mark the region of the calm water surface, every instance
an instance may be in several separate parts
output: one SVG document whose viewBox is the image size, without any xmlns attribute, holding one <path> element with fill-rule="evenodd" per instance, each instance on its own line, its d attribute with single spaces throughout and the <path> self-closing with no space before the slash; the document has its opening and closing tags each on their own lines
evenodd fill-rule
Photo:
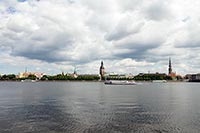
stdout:
<svg viewBox="0 0 200 133">
<path fill-rule="evenodd" d="M 70 132 L 74 133 L 83 132 L 85 133 L 90 132 L 114 132 L 118 133 L 123 132 L 159 132 L 200 132 L 200 84 L 196 83 L 165 83 L 161 84 L 153 83 L 145 83 L 133 86 L 104 85 L 103 83 L 95 82 L 44 82 L 30 83 L 0 82 L 0 132 L 16 132 L 25 133 L 38 132 L 59 133 Z"/>
</svg>

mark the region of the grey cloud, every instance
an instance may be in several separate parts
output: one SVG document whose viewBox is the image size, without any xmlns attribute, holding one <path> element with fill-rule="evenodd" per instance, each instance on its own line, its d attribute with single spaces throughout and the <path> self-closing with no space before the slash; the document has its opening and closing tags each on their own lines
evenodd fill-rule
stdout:
<svg viewBox="0 0 200 133">
<path fill-rule="evenodd" d="M 116 28 L 108 35 L 107 35 L 106 39 L 109 41 L 115 40 L 119 40 L 130 35 L 135 34 L 139 32 L 140 32 L 140 30 L 144 24 L 144 22 L 139 22 L 134 25 L 132 23 L 134 22 L 129 22 L 129 23 L 125 20 L 127 22 L 123 23 L 123 22 L 116 26 Z"/>
<path fill-rule="evenodd" d="M 157 1 L 157 0 L 153 2 L 145 9 L 145 13 L 147 18 L 152 20 L 159 21 L 164 19 L 168 19 L 168 18 L 172 17 L 171 12 L 169 8 L 169 6 L 167 2 L 168 1 Z"/>
<path fill-rule="evenodd" d="M 132 42 L 128 42 L 122 45 L 121 43 L 119 46 L 116 47 L 124 48 L 133 49 L 142 50 L 146 51 L 146 50 L 155 48 L 160 46 L 162 44 L 159 42 L 148 42 L 150 43 L 146 42 L 147 43 L 140 41 L 142 42 L 133 41 Z"/>
<path fill-rule="evenodd" d="M 195 32 L 197 33 L 193 33 L 187 36 L 184 37 L 186 38 L 182 37 L 175 39 L 175 47 L 178 48 L 200 48 L 200 40 L 198 35 L 200 32 Z"/>
<path fill-rule="evenodd" d="M 141 7 L 142 4 L 144 0 L 122 0 L 124 1 L 120 0 L 115 0 L 118 2 L 119 6 L 119 8 L 123 11 L 131 11 L 136 10 Z"/>
<path fill-rule="evenodd" d="M 66 34 L 57 35 L 54 39 L 50 39 L 51 41 L 49 42 L 45 40 L 43 39 L 45 38 L 40 38 L 36 36 L 31 39 L 34 39 L 34 42 L 30 42 L 32 41 L 30 38 L 30 41 L 26 41 L 19 45 L 14 47 L 12 50 L 12 55 L 16 56 L 20 56 L 25 57 L 31 59 L 35 59 L 47 62 L 54 62 L 67 61 L 71 60 L 71 57 L 68 57 L 61 54 L 62 50 L 66 50 L 66 53 L 68 52 L 67 49 L 71 49 L 69 48 L 72 47 L 72 41 L 68 40 L 67 36 L 63 36 Z"/>
<path fill-rule="evenodd" d="M 174 46 L 177 48 L 200 48 L 200 40 L 198 41 L 190 41 L 186 42 L 178 43 Z"/>
<path fill-rule="evenodd" d="M 66 59 L 59 57 L 61 56 L 57 56 L 59 55 L 54 51 L 48 52 L 50 51 L 44 50 L 39 50 L 35 51 L 25 51 L 17 52 L 19 51 L 15 51 L 10 55 L 16 56 L 20 56 L 25 57 L 31 59 L 35 59 L 51 63 L 54 62 L 66 61 L 64 60 Z"/>
<path fill-rule="evenodd" d="M 175 43 L 175 47 L 178 48 L 200 48 L 200 40 L 199 36 L 200 30 L 198 27 L 198 24 L 193 24 L 192 28 L 190 25 L 189 29 L 187 26 L 185 32 L 183 32 L 181 37 L 180 34 L 177 38 L 176 36 L 174 43 Z M 180 33 L 176 33 L 179 34 L 182 32 L 178 32 Z"/>
<path fill-rule="evenodd" d="M 109 2 L 112 7 L 109 6 L 102 2 L 99 5 L 95 2 L 87 0 L 89 1 L 81 2 L 74 1 L 72 5 L 67 2 L 62 6 L 53 1 L 49 2 L 45 1 L 35 5 L 41 11 L 33 11 L 27 12 L 31 15 L 29 16 L 25 14 L 21 11 L 17 14 L 15 16 L 11 16 L 11 19 L 7 25 L 7 29 L 11 31 L 11 32 L 6 33 L 10 35 L 13 41 L 12 48 L 12 55 L 25 57 L 31 59 L 35 59 L 47 62 L 69 61 L 82 63 L 89 62 L 93 60 L 102 59 L 123 58 L 130 57 L 135 58 L 142 59 L 146 52 L 150 49 L 156 47 L 156 44 L 143 42 L 143 39 L 130 42 L 125 42 L 120 46 L 108 47 L 105 45 L 110 45 L 111 41 L 119 41 L 123 39 L 133 35 L 141 32 L 141 29 L 145 24 L 143 20 L 141 20 L 140 14 L 134 14 L 137 12 L 124 12 L 123 11 L 121 15 L 121 9 L 118 10 L 118 6 L 120 6 L 120 2 L 110 1 Z M 102 44 L 97 43 L 99 42 L 94 43 L 93 40 L 99 37 L 103 32 L 107 32 L 106 37 L 107 40 L 103 40 L 99 39 Z M 109 47 L 113 50 L 122 49 L 127 49 L 132 50 L 127 52 L 121 53 L 114 52 L 115 55 L 109 54 Z M 125 9 L 131 3 L 137 3 L 136 1 L 132 2 L 128 0 L 124 2 Z M 81 15 L 84 15 L 91 12 L 91 16 L 87 17 L 81 17 Z M 49 7 L 45 7 L 44 3 L 48 5 L 48 6 L 52 6 L 52 10 L 50 11 Z M 133 6 L 130 6 L 129 10 L 134 10 Z M 98 16 L 97 20 L 101 22 L 97 23 L 95 16 Z M 81 8 L 80 12 L 76 10 L 78 7 Z M 65 13 L 66 17 L 60 17 L 60 15 L 64 15 Z M 98 45 L 101 45 L 102 49 L 99 49 Z M 28 11 L 27 6 L 24 11 Z M 114 19 L 110 17 L 116 15 Z M 92 27 L 100 27 L 95 29 Z M 111 20 L 108 20 L 109 16 Z M 14 22 L 19 21 L 16 23 Z"/>
<path fill-rule="evenodd" d="M 161 35 L 155 35 L 159 33 L 154 32 L 151 34 L 155 34 L 151 37 L 146 35 L 147 34 L 142 31 L 139 33 L 134 35 L 123 39 L 118 41 L 113 44 L 116 49 L 119 49 L 119 53 L 115 53 L 116 56 L 123 58 L 133 58 L 137 60 L 145 60 L 145 57 L 150 54 L 149 51 L 150 50 L 157 48 L 162 45 L 165 41 L 165 38 Z M 120 49 L 122 50 L 124 49 L 128 49 L 125 52 L 121 53 L 120 50 Z M 149 33 L 151 32 L 150 30 Z M 148 35 L 148 32 L 147 33 Z"/>
<path fill-rule="evenodd" d="M 33 44 L 31 47 L 31 44 L 25 44 L 29 46 L 25 46 L 22 48 L 16 48 L 12 49 L 12 51 L 11 55 L 16 56 L 20 56 L 25 57 L 31 59 L 35 59 L 47 62 L 55 62 L 62 61 L 65 59 L 59 55 L 59 50 L 60 48 L 56 46 L 51 46 L 47 47 L 47 46 L 44 47 L 40 46 L 36 47 L 36 45 L 34 48 Z"/>
<path fill-rule="evenodd" d="M 133 44 L 135 43 L 131 43 L 129 44 L 125 44 L 125 46 L 121 47 L 120 48 L 120 49 L 124 49 L 125 48 L 129 50 L 129 51 L 122 53 L 117 53 L 114 55 L 120 58 L 133 58 L 133 59 L 141 61 L 141 60 L 145 60 L 147 56 L 148 57 L 149 55 L 148 50 L 150 50 L 158 47 L 160 45 L 158 44 L 143 44 L 139 43 Z"/>
</svg>

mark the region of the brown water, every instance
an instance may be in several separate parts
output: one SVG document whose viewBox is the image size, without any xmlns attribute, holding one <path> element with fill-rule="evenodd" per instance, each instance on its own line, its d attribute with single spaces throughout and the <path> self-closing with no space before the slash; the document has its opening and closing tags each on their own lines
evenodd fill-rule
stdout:
<svg viewBox="0 0 200 133">
<path fill-rule="evenodd" d="M 196 83 L 147 83 L 131 86 L 104 85 L 103 83 L 95 82 L 44 82 L 30 83 L 0 82 L 0 132 L 13 132 L 22 133 L 41 132 L 56 133 L 65 132 L 69 133 L 88 132 L 122 132 L 126 133 L 131 132 L 164 132 L 200 132 L 200 84 Z"/>
</svg>

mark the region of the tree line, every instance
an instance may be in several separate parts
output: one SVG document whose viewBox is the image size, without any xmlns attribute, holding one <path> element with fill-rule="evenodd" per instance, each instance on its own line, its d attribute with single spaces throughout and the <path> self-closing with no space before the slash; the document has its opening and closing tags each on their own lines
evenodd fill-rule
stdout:
<svg viewBox="0 0 200 133">
<path fill-rule="evenodd" d="M 41 79 L 37 78 L 34 74 L 33 76 L 32 74 L 27 77 L 21 78 L 16 78 L 18 77 L 14 74 L 7 74 L 9 75 L 4 75 L 0 76 L 0 80 L 3 81 L 18 81 L 27 79 L 34 80 L 38 80 L 45 81 L 50 80 L 48 81 L 59 80 L 87 80 L 85 81 L 94 80 L 100 80 L 100 77 L 97 75 L 80 75 L 76 77 L 70 76 L 72 75 L 67 75 L 67 74 L 65 75 L 59 74 L 51 76 L 49 75 L 44 75 Z"/>
<path fill-rule="evenodd" d="M 14 74 L 9 74 L 7 75 L 1 75 L 0 78 L 1 81 L 18 81 L 27 79 L 36 80 L 46 81 L 49 80 L 49 81 L 58 80 L 64 81 L 65 80 L 83 80 L 87 81 L 100 80 L 100 76 L 98 75 L 80 75 L 76 77 L 69 75 L 65 74 L 67 75 L 60 74 L 54 75 L 45 75 L 40 79 L 39 79 L 34 75 L 29 75 L 28 77 L 24 78 L 16 78 L 18 77 Z M 131 78 L 121 77 L 115 76 L 117 77 L 102 77 L 102 80 L 129 80 L 144 81 L 161 80 L 172 80 L 172 77 L 171 77 L 167 75 L 153 75 L 146 74 L 142 75 L 137 75 Z M 176 77 L 178 80 L 182 78 L 180 77 Z"/>
</svg>

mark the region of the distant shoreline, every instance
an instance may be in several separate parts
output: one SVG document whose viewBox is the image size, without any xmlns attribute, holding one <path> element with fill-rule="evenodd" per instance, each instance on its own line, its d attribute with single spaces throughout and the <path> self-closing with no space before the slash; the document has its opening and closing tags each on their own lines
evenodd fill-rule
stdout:
<svg viewBox="0 0 200 133">
<path fill-rule="evenodd" d="M 36 81 L 34 82 L 104 82 L 104 79 L 103 81 L 95 80 L 43 80 L 45 81 L 41 80 Z M 0 80 L 0 82 L 23 82 L 20 80 Z M 165 83 L 177 83 L 182 82 L 180 83 L 185 82 L 189 82 L 187 81 L 175 81 L 171 80 L 173 81 L 170 80 Z M 137 81 L 137 80 L 134 82 L 143 83 L 154 83 L 151 81 Z M 197 81 L 196 83 L 198 83 Z"/>
<path fill-rule="evenodd" d="M 45 81 L 39 80 L 34 82 L 105 82 L 103 81 L 89 80 L 47 80 Z M 21 82 L 23 81 L 15 80 L 0 80 L 0 82 Z"/>
</svg>

